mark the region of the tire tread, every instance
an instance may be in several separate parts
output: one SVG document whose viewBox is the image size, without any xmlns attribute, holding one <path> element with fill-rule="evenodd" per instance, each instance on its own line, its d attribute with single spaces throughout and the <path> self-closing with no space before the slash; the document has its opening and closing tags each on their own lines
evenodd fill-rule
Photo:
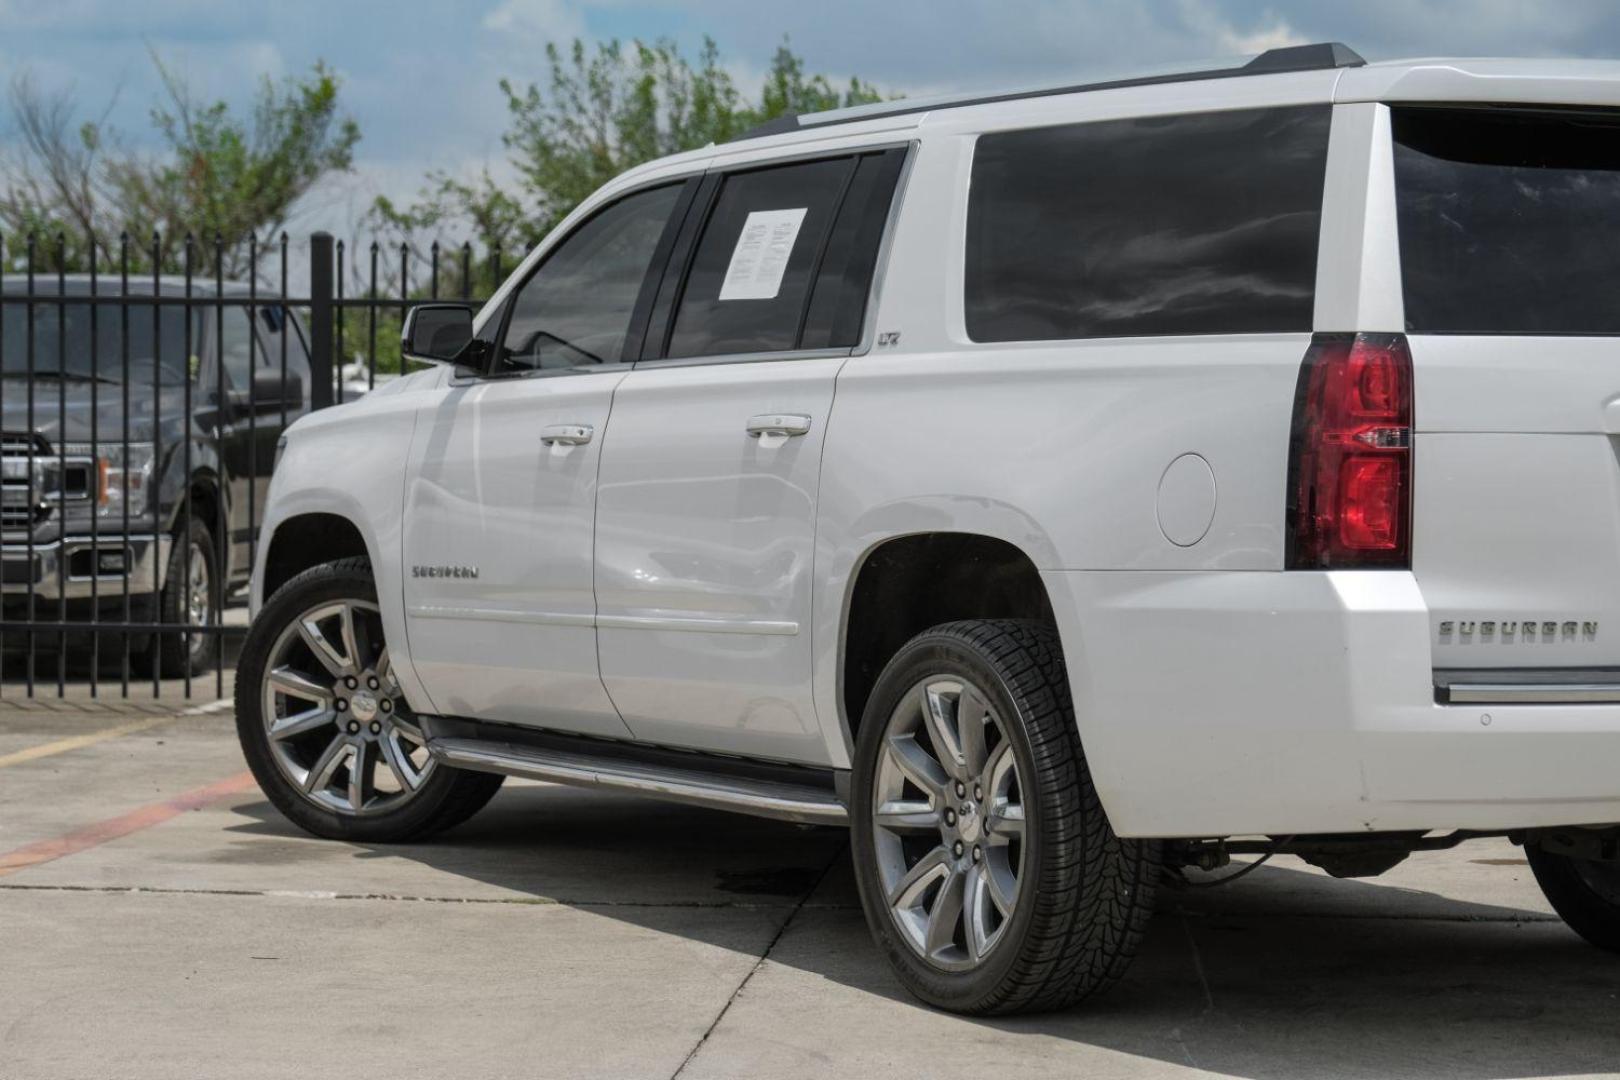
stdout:
<svg viewBox="0 0 1620 1080">
<path fill-rule="evenodd" d="M 949 1003 L 952 1010 L 980 1016 L 1068 1009 L 1112 986 L 1122 977 L 1138 949 L 1152 911 L 1160 873 L 1159 845 L 1154 841 L 1122 840 L 1113 833 L 1093 784 L 1076 723 L 1061 646 L 1053 627 L 1026 619 L 962 620 L 938 625 L 915 638 L 891 662 L 890 669 L 914 648 L 947 641 L 970 650 L 996 671 L 1018 708 L 1038 772 L 1033 785 L 1040 803 L 1045 859 L 1022 888 L 1034 891 L 1036 907 L 1023 940 L 1015 943 L 1017 956 L 999 981 L 975 1000 Z M 882 723 L 871 714 L 865 724 Z"/>
</svg>

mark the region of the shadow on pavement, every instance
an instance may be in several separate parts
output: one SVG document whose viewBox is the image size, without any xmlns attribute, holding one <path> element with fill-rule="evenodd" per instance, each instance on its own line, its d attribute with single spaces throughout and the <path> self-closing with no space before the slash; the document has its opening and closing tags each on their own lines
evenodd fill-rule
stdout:
<svg viewBox="0 0 1620 1080">
<path fill-rule="evenodd" d="M 1506 908 L 1267 865 L 1230 889 L 1165 890 L 1137 964 L 1113 992 L 1070 1013 L 1008 1020 L 959 1020 L 942 1017 L 905 996 L 870 940 L 857 902 L 842 830 L 807 828 L 572 789 L 511 786 L 474 820 L 428 843 L 360 849 L 362 857 L 399 857 L 540 901 L 555 901 L 642 926 L 729 947 L 723 921 L 676 917 L 682 908 L 779 907 L 786 928 L 770 954 L 772 963 L 858 991 L 853 1002 L 817 981 L 793 1000 L 795 1025 L 827 1025 L 826 1038 L 838 1040 L 844 1013 L 882 1024 L 898 1041 L 948 1023 L 1059 1040 L 1252 1080 L 1328 1077 L 1450 1077 L 1480 1080 L 1526 1076 L 1608 1075 L 1620 1065 L 1620 961 L 1583 943 L 1555 920 Z M 265 802 L 240 809 L 256 821 L 234 832 L 278 836 L 300 835 Z"/>
</svg>

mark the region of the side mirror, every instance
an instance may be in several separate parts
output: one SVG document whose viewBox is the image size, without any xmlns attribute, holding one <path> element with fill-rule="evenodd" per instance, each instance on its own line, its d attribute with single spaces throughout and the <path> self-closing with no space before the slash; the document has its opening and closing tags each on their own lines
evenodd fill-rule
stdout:
<svg viewBox="0 0 1620 1080">
<path fill-rule="evenodd" d="M 472 339 L 473 313 L 472 308 L 457 304 L 432 303 L 413 306 L 407 314 L 401 334 L 401 351 L 410 360 L 439 364 L 454 363 Z"/>
<path fill-rule="evenodd" d="M 239 413 L 250 411 L 260 414 L 286 412 L 291 413 L 300 411 L 304 405 L 304 386 L 301 376 L 296 372 L 289 371 L 284 381 L 278 368 L 261 368 L 253 372 L 251 393 L 246 390 L 231 390 L 228 395 L 229 404 Z"/>
</svg>

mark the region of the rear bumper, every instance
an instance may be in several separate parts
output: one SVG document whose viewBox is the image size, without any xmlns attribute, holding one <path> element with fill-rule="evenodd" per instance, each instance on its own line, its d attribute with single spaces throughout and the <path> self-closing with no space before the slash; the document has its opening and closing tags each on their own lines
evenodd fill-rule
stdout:
<svg viewBox="0 0 1620 1080">
<path fill-rule="evenodd" d="M 0 595 L 4 596 L 8 609 L 32 592 L 40 609 L 64 599 L 78 601 L 96 598 L 121 601 L 126 585 L 131 596 L 157 593 L 162 587 L 161 575 L 166 571 L 170 537 L 141 535 L 124 536 L 103 534 L 98 537 L 76 536 L 32 546 L 11 543 L 0 546 Z M 124 570 L 97 573 L 100 557 L 119 557 Z"/>
<path fill-rule="evenodd" d="M 1620 822 L 1620 704 L 1436 704 L 1428 609 L 1413 575 L 1404 572 L 1258 573 L 1050 572 L 1043 574 L 1060 624 L 1082 736 L 1091 770 L 1114 828 L 1122 835 L 1175 837 L 1436 829 L 1506 830 L 1542 826 Z"/>
</svg>

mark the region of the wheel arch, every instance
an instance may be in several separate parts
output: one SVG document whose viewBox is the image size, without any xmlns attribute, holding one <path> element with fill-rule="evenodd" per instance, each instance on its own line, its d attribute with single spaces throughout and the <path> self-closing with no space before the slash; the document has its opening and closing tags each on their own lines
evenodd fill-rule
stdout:
<svg viewBox="0 0 1620 1080">
<path fill-rule="evenodd" d="M 268 540 L 259 592 L 262 599 L 267 599 L 288 580 L 315 565 L 347 557 L 373 558 L 366 539 L 356 523 L 345 515 L 324 511 L 298 513 L 279 522 Z"/>
<path fill-rule="evenodd" d="M 932 625 L 964 619 L 1003 618 L 1032 619 L 1057 628 L 1051 598 L 1032 557 L 1017 544 L 989 534 L 961 531 L 918 531 L 887 537 L 869 546 L 856 563 L 850 577 L 838 637 L 837 695 L 847 743 L 853 747 L 867 702 L 883 668 L 907 641 Z"/>
</svg>

